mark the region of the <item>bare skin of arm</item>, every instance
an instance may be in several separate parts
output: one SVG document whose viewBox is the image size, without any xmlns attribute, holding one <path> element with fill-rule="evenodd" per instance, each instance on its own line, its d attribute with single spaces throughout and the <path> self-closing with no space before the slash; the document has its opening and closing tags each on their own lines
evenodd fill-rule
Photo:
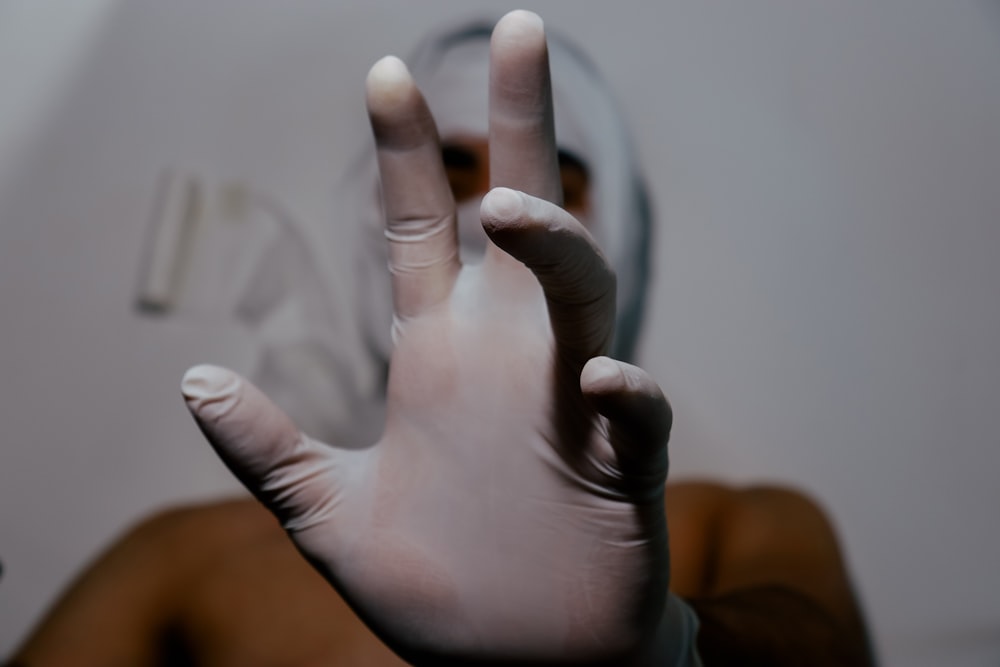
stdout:
<svg viewBox="0 0 1000 667">
<path fill-rule="evenodd" d="M 405 665 L 364 626 L 330 586 L 300 556 L 272 516 L 253 500 L 240 500 L 166 511 L 145 521 L 120 540 L 81 575 L 14 656 L 14 664 L 29 667 L 63 666 L 166 665 L 195 658 L 202 665 L 335 664 L 385 667 Z M 799 492 L 769 486 L 738 490 L 713 483 L 686 483 L 668 486 L 666 500 L 673 566 L 671 589 L 691 601 L 703 619 L 700 646 L 707 665 L 728 664 L 725 654 L 715 655 L 709 641 L 749 651 L 770 651 L 773 647 L 752 647 L 754 637 L 740 636 L 740 626 L 769 622 L 753 605 L 756 599 L 773 606 L 774 590 L 780 591 L 777 610 L 791 609 L 796 613 L 773 629 L 779 636 L 804 631 L 786 624 L 796 622 L 844 647 L 846 655 L 863 656 L 866 647 L 863 625 L 833 530 L 821 510 Z M 788 646 L 787 657 L 790 664 L 818 664 L 802 654 L 802 646 Z M 828 647 L 815 646 L 816 655 L 824 655 Z"/>
<path fill-rule="evenodd" d="M 207 665 L 340 664 L 404 665 L 363 626 L 328 584 L 300 556 L 272 516 L 254 500 L 244 499 L 167 510 L 144 521 L 113 545 L 79 576 L 12 658 L 13 665 L 78 667 L 201 664 Z"/>
<path fill-rule="evenodd" d="M 818 667 L 845 665 L 866 666 L 874 663 L 866 627 L 833 526 L 821 508 L 805 494 L 785 487 L 763 486 L 735 489 L 711 483 L 689 483 L 668 488 L 668 511 L 674 572 L 671 588 L 690 603 L 700 618 L 698 646 L 705 665 L 767 665 L 775 667 L 809 664 Z"/>
</svg>

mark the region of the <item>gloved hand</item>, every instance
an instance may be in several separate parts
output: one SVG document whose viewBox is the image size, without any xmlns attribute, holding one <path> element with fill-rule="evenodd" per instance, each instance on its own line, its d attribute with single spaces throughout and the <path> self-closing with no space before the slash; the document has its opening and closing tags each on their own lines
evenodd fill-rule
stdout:
<svg viewBox="0 0 1000 667">
<path fill-rule="evenodd" d="M 414 664 L 567 663 L 645 664 L 670 654 L 669 560 L 663 501 L 671 412 L 657 385 L 638 368 L 600 356 L 609 345 L 614 319 L 615 277 L 584 226 L 558 206 L 561 196 L 544 34 L 538 16 L 514 11 L 498 23 L 491 43 L 490 174 L 494 188 L 482 202 L 482 222 L 493 243 L 482 266 L 460 266 L 452 199 L 432 118 L 403 64 L 391 56 L 378 62 L 368 75 L 367 96 L 382 181 L 396 316 L 384 436 L 367 450 L 345 449 L 308 438 L 258 390 L 237 375 L 213 366 L 197 366 L 186 374 L 182 388 L 198 424 L 227 465 L 256 496 L 277 515 L 302 553 L 320 570 L 358 614 L 395 651 Z"/>
</svg>

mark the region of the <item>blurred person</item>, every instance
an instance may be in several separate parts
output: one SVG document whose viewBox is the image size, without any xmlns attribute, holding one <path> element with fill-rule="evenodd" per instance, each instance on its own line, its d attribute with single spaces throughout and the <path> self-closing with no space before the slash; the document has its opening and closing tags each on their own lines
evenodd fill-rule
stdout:
<svg viewBox="0 0 1000 667">
<path fill-rule="evenodd" d="M 401 62 L 380 60 L 368 77 L 368 106 L 378 149 L 347 196 L 358 202 L 355 221 L 366 230 L 357 308 L 373 382 L 342 386 L 359 352 L 324 339 L 319 325 L 265 345 L 257 378 L 264 392 L 224 369 L 199 365 L 185 376 L 184 394 L 208 441 L 257 498 L 166 510 L 134 527 L 83 573 L 14 656 L 17 665 L 200 664 L 616 664 L 865 665 L 871 662 L 864 625 L 831 524 L 815 503 L 794 490 L 772 487 L 732 488 L 706 481 L 665 486 L 671 410 L 656 384 L 631 364 L 648 278 L 650 210 L 625 128 L 592 66 L 570 44 L 551 39 L 548 52 L 538 17 L 518 11 L 501 19 L 490 43 L 490 25 L 475 23 L 436 35 L 418 51 L 411 68 L 427 104 Z M 337 400 L 356 420 L 330 419 L 323 408 Z M 490 99 L 474 92 L 489 77 Z M 375 198 L 377 160 L 383 205 Z"/>
</svg>

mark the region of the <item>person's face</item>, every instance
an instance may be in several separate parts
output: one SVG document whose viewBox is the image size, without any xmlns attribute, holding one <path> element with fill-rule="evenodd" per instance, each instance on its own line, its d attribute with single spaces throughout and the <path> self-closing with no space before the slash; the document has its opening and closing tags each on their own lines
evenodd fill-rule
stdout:
<svg viewBox="0 0 1000 667">
<path fill-rule="evenodd" d="M 488 140 L 484 137 L 455 136 L 442 140 L 442 156 L 447 175 L 456 203 L 460 206 L 466 202 L 479 199 L 489 191 L 489 153 Z M 565 209 L 580 219 L 585 221 L 590 209 L 590 177 L 586 165 L 577 157 L 560 149 L 558 155 Z"/>
</svg>

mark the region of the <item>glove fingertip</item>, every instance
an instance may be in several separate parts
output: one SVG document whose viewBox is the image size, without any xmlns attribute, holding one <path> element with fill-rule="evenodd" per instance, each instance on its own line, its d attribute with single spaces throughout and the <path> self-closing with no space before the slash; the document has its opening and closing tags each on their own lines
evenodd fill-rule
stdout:
<svg viewBox="0 0 1000 667">
<path fill-rule="evenodd" d="M 627 385 L 627 379 L 620 365 L 610 357 L 600 356 L 591 359 L 585 364 L 581 372 L 580 383 L 583 394 L 599 396 L 619 391 Z"/>
<path fill-rule="evenodd" d="M 605 417 L 618 428 L 640 436 L 640 440 L 664 440 L 668 437 L 673 417 L 669 402 L 656 382 L 641 368 L 606 357 L 596 357 L 589 360 L 582 370 L 580 379 L 581 391 L 598 413 Z"/>
<path fill-rule="evenodd" d="M 199 364 L 187 370 L 182 380 L 181 391 L 190 409 L 200 418 L 211 418 L 220 416 L 228 411 L 236 401 L 242 386 L 242 381 L 239 375 L 225 368 L 208 364 Z"/>
<path fill-rule="evenodd" d="M 504 187 L 495 187 L 487 193 L 483 199 L 480 210 L 482 223 L 487 233 L 500 231 L 523 216 L 525 207 L 525 197 L 518 191 Z"/>
</svg>

